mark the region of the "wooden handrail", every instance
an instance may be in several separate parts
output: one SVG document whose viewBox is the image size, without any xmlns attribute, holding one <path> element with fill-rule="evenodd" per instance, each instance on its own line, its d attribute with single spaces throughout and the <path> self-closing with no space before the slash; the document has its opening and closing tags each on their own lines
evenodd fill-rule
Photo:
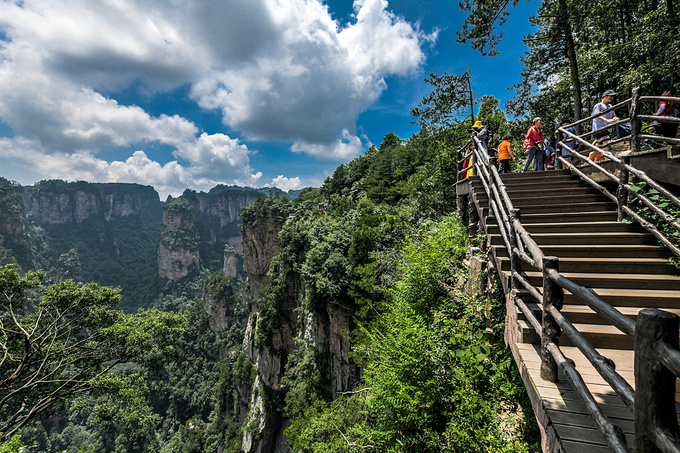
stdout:
<svg viewBox="0 0 680 453">
<path fill-rule="evenodd" d="M 588 122 L 595 118 L 615 110 L 631 103 L 631 99 L 627 99 L 599 113 L 580 120 L 573 123 L 568 126 L 574 127 Z"/>
<path fill-rule="evenodd" d="M 629 409 L 634 410 L 634 391 L 631 385 L 619 374 L 615 370 L 615 365 L 612 360 L 598 353 L 597 351 L 561 312 L 554 307 L 550 307 L 551 314 L 562 330 L 583 353 L 593 366 L 600 374 L 612 387 L 622 399 Z"/>
<path fill-rule="evenodd" d="M 625 436 L 621 428 L 611 423 L 601 409 L 591 393 L 571 360 L 566 359 L 557 345 L 551 343 L 548 348 L 549 351 L 556 363 L 563 368 L 565 374 L 573 387 L 584 403 L 586 408 L 595 422 L 611 448 L 618 453 L 631 453 L 626 446 L 626 441 Z"/>
<path fill-rule="evenodd" d="M 552 270 L 548 270 L 548 274 L 551 279 L 561 287 L 565 289 L 577 297 L 589 307 L 617 328 L 630 337 L 635 337 L 635 323 L 628 317 L 624 315 L 599 297 L 595 291 L 589 288 L 576 284 L 558 272 Z"/>
<path fill-rule="evenodd" d="M 514 207 L 496 167 L 496 158 L 490 158 L 486 149 L 477 137 L 472 137 L 459 154 L 472 144 L 471 151 L 465 158 L 471 157 L 489 200 L 490 212 L 497 218 L 502 239 L 511 259 L 511 290 L 516 304 L 542 339 L 542 356 L 541 376 L 551 380 L 557 380 L 557 366 L 563 366 L 567 376 L 613 450 L 622 453 L 628 451 L 622 431 L 606 418 L 588 390 L 579 373 L 559 349 L 556 339 L 563 331 L 587 358 L 598 372 L 634 413 L 636 422 L 636 452 L 652 452 L 655 447 L 664 452 L 680 453 L 677 426 L 660 423 L 657 418 L 647 416 L 639 409 L 642 404 L 654 408 L 661 396 L 656 393 L 650 401 L 645 395 L 650 393 L 646 381 L 637 379 L 638 343 L 644 344 L 643 337 L 650 332 L 641 330 L 639 317 L 637 324 L 600 298 L 592 289 L 576 284 L 559 272 L 559 260 L 553 257 L 546 257 L 521 222 L 519 210 Z M 629 197 L 635 197 L 679 232 L 680 222 L 643 194 L 634 191 L 628 179 L 630 175 L 646 183 L 680 208 L 680 200 L 641 171 L 630 165 L 630 159 L 626 156 L 621 158 L 582 139 L 593 133 L 578 136 L 565 129 L 587 122 L 595 117 L 630 104 L 631 114 L 629 119 L 610 124 L 601 130 L 611 129 L 624 122 L 630 121 L 632 130 L 631 142 L 634 147 L 639 140 L 646 138 L 680 144 L 680 139 L 643 135 L 636 128 L 642 120 L 663 118 L 639 114 L 640 102 L 645 101 L 670 100 L 680 103 L 680 98 L 656 97 L 639 97 L 639 90 L 634 90 L 633 98 L 621 102 L 603 112 L 558 129 L 573 141 L 592 151 L 596 151 L 619 165 L 622 177 L 618 177 L 596 162 L 566 146 L 562 140 L 557 144 L 619 186 L 615 195 L 558 154 L 558 161 L 617 205 L 619 210 L 619 221 L 626 214 L 647 229 L 675 254 L 680 256 L 680 250 L 655 226 L 645 220 L 627 205 Z M 636 391 L 616 372 L 612 361 L 599 353 L 560 311 L 564 290 L 568 291 L 622 332 L 636 340 Z M 678 334 L 676 330 L 675 343 L 653 341 L 654 354 L 645 354 L 669 374 L 680 377 L 680 349 L 677 345 Z M 543 325 L 515 292 L 522 287 L 543 304 Z M 531 284 L 521 268 L 522 262 L 543 273 L 543 291 Z M 458 173 L 460 179 L 470 167 Z M 680 119 L 673 119 L 667 122 L 680 123 Z M 663 311 L 664 316 L 678 317 Z M 676 419 L 674 405 L 672 420 Z"/>
</svg>

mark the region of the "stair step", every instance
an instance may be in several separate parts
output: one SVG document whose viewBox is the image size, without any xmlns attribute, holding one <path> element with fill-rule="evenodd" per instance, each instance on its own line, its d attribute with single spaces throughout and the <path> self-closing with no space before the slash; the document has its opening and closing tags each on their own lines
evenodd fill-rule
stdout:
<svg viewBox="0 0 680 453">
<path fill-rule="evenodd" d="M 582 203 L 572 203 L 568 205 L 563 204 L 543 205 L 529 205 L 520 207 L 521 217 L 522 221 L 527 221 L 524 217 L 525 215 L 538 214 L 548 214 L 578 212 L 590 212 L 611 211 L 617 216 L 616 205 L 610 202 L 586 202 Z"/>
<path fill-rule="evenodd" d="M 545 245 L 540 248 L 545 256 L 556 256 L 559 258 L 576 258 L 580 257 L 589 258 L 667 258 L 670 252 L 664 247 L 653 245 Z"/>
<path fill-rule="evenodd" d="M 559 195 L 563 202 L 568 202 L 570 197 L 586 194 L 600 194 L 600 192 L 593 188 L 584 186 L 575 181 L 574 183 L 564 183 L 555 188 L 551 187 L 547 192 L 541 189 L 539 190 L 534 186 L 524 188 L 517 186 L 506 187 L 506 191 L 510 197 L 520 199 L 525 198 L 529 198 L 538 194 L 543 193 L 554 195 L 560 194 Z"/>
<path fill-rule="evenodd" d="M 579 285 L 591 288 L 643 289 L 654 290 L 680 290 L 680 277 L 672 275 L 642 274 L 631 274 L 579 273 L 563 272 L 562 275 L 568 279 Z M 535 286 L 542 286 L 542 273 L 533 271 L 529 271 L 526 275 L 530 283 Z"/>
<path fill-rule="evenodd" d="M 559 263 L 559 268 L 561 272 L 588 272 L 613 273 L 642 274 L 654 274 L 675 275 L 678 273 L 677 269 L 669 264 L 666 259 L 660 258 L 579 258 L 560 258 Z M 497 256 L 502 271 L 510 271 L 510 259 L 506 256 Z"/>
<path fill-rule="evenodd" d="M 553 233 L 564 232 L 575 233 L 596 232 L 600 233 L 619 232 L 644 232 L 643 228 L 636 223 L 634 224 L 612 221 L 591 221 L 593 222 L 549 223 L 523 223 L 524 228 L 531 233 Z"/>
<path fill-rule="evenodd" d="M 521 209 L 532 206 L 546 206 L 553 207 L 556 205 L 562 205 L 571 206 L 576 203 L 570 202 L 566 204 L 564 196 L 551 193 L 546 193 L 544 194 L 534 194 L 528 197 L 519 198 L 513 195 L 511 199 L 514 207 Z M 578 195 L 577 204 L 590 203 L 608 203 L 608 199 L 600 193 L 596 193 L 594 194 L 584 194 Z"/>
<path fill-rule="evenodd" d="M 563 212 L 557 213 L 553 212 L 533 213 L 527 213 L 520 210 L 522 224 L 553 223 L 564 223 L 587 222 L 617 221 L 617 211 L 610 209 L 605 209 L 598 212 Z"/>
<path fill-rule="evenodd" d="M 522 184 L 534 183 L 539 184 L 543 183 L 548 184 L 554 183 L 558 181 L 579 181 L 579 178 L 568 172 L 538 172 L 532 171 L 530 172 L 505 174 L 501 175 L 501 179 L 505 185 Z"/>
<path fill-rule="evenodd" d="M 535 223 L 531 224 L 523 223 L 524 228 L 531 233 L 559 233 L 563 232 L 576 233 L 598 232 L 598 233 L 621 232 L 643 232 L 644 230 L 638 225 L 612 221 L 602 221 L 600 222 L 557 223 Z M 500 230 L 494 217 L 494 223 L 486 222 L 488 234 L 498 234 Z"/>
<path fill-rule="evenodd" d="M 538 195 L 535 193 L 521 198 L 511 194 L 511 200 L 514 208 L 519 208 L 522 212 L 524 208 L 529 207 L 542 206 L 547 208 L 546 211 L 550 212 L 555 205 L 564 205 L 571 206 L 576 203 L 565 203 L 565 199 L 563 195 L 546 194 L 542 195 Z M 575 194 L 578 200 L 578 204 L 591 203 L 609 203 L 608 199 L 599 193 Z M 484 193 L 475 193 L 475 197 L 481 206 L 488 206 L 488 196 Z"/>
<path fill-rule="evenodd" d="M 574 324 L 574 326 L 594 348 L 600 348 L 632 350 L 634 345 L 634 340 L 623 333 L 613 326 L 609 325 L 589 324 Z M 540 337 L 526 320 L 518 320 L 521 342 L 528 343 L 540 344 Z M 560 346 L 575 346 L 570 338 L 565 334 L 559 336 L 559 342 Z"/>
<path fill-rule="evenodd" d="M 560 311 L 563 315 L 573 323 L 588 324 L 607 324 L 606 320 L 586 305 L 573 305 L 565 304 Z M 638 307 L 616 306 L 614 308 L 624 315 L 636 321 L 638 313 L 646 307 Z M 541 318 L 541 308 L 539 304 L 534 302 L 527 302 L 527 306 L 540 321 Z M 680 316 L 680 309 L 676 308 L 664 308 L 664 310 Z"/>
<path fill-rule="evenodd" d="M 532 239 L 541 247 L 545 245 L 579 245 L 590 246 L 595 244 L 600 245 L 654 245 L 658 241 L 651 235 L 646 233 L 626 232 L 615 232 L 606 234 L 592 233 L 553 233 L 531 234 Z M 503 240 L 501 236 L 490 234 L 489 237 L 492 245 L 503 245 Z"/>
<path fill-rule="evenodd" d="M 643 290 L 629 289 L 607 288 L 593 288 L 593 291 L 602 299 L 613 306 L 622 307 L 643 307 L 664 309 L 680 307 L 680 292 L 673 290 Z M 572 305 L 584 305 L 582 301 L 572 294 L 565 290 L 564 299 L 564 303 Z M 526 289 L 522 289 L 517 292 L 526 302 L 535 301 Z"/>
</svg>

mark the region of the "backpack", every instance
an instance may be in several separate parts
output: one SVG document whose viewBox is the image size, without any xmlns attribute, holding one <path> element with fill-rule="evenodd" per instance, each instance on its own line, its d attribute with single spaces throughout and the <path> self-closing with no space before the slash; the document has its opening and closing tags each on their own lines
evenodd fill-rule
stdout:
<svg viewBox="0 0 680 453">
<path fill-rule="evenodd" d="M 666 104 L 666 106 L 664 110 L 665 116 L 677 117 L 680 112 L 680 107 L 678 103 L 670 102 Z"/>
</svg>

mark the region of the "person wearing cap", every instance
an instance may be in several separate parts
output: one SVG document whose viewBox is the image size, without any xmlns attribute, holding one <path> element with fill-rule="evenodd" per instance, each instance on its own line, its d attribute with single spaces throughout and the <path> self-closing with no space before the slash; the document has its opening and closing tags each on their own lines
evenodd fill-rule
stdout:
<svg viewBox="0 0 680 453">
<path fill-rule="evenodd" d="M 540 128 L 541 124 L 541 118 L 539 117 L 534 118 L 532 126 L 528 130 L 524 140 L 525 154 L 529 154 L 527 160 L 523 168 L 522 172 L 526 172 L 530 167 L 531 163 L 535 160 L 534 169 L 536 171 L 542 171 L 544 166 L 545 154 L 543 140 L 544 139 L 542 129 Z"/>
<path fill-rule="evenodd" d="M 615 115 L 615 111 L 611 111 L 593 118 L 592 123 L 593 138 L 597 141 L 601 142 L 605 139 L 609 137 L 609 130 L 597 132 L 596 131 L 605 127 L 609 124 L 616 122 L 619 118 Z M 617 94 L 614 90 L 606 90 L 603 94 L 601 102 L 597 103 L 593 109 L 592 114 L 594 116 L 610 108 L 611 108 L 611 102 Z"/>
</svg>

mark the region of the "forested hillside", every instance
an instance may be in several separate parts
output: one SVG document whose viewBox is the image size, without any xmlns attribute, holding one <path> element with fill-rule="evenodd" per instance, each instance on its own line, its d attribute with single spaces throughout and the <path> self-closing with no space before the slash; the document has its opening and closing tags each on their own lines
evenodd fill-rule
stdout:
<svg viewBox="0 0 680 453">
<path fill-rule="evenodd" d="M 263 196 L 240 213 L 246 281 L 216 272 L 200 284 L 201 274 L 158 301 L 158 306 L 186 308 L 187 328 L 175 343 L 176 357 L 167 357 L 164 369 L 147 400 L 154 420 L 152 424 L 93 417 L 100 396 L 77 406 L 68 405 L 24 428 L 21 441 L 28 451 L 124 451 L 128 452 L 351 451 L 353 445 L 384 451 L 466 451 L 476 445 L 487 451 L 528 451 L 537 440 L 533 415 L 509 352 L 487 332 L 502 330 L 504 304 L 494 294 L 471 296 L 464 290 L 467 274 L 465 255 L 468 245 L 467 230 L 456 221 L 452 181 L 455 158 L 452 142 L 468 134 L 464 127 L 439 134 L 422 134 L 403 140 L 391 133 L 361 156 L 337 168 L 321 188 L 304 190 L 296 199 Z M 498 122 L 500 128 L 512 128 L 490 96 L 484 100 L 481 119 Z M 190 193 L 166 203 L 166 209 L 192 214 Z M 190 297 L 203 287 L 200 301 Z"/>
<path fill-rule="evenodd" d="M 17 263 L 24 272 L 41 268 L 46 272 L 46 284 L 68 279 L 122 288 L 120 307 L 131 312 L 154 305 L 163 306 L 160 297 L 169 294 L 177 295 L 188 281 L 198 278 L 202 281 L 207 274 L 224 268 L 225 246 L 232 251 L 232 258 L 238 261 L 234 275 L 242 273 L 241 244 L 238 215 L 241 209 L 262 196 L 295 197 L 299 191 L 284 192 L 274 188 L 254 189 L 220 185 L 206 193 L 187 190 L 178 198 L 169 197 L 163 204 L 154 188 L 137 184 L 72 182 L 60 180 L 47 180 L 25 187 L 0 177 L 0 264 Z M 172 214 L 183 212 L 187 225 L 173 225 Z"/>
</svg>

